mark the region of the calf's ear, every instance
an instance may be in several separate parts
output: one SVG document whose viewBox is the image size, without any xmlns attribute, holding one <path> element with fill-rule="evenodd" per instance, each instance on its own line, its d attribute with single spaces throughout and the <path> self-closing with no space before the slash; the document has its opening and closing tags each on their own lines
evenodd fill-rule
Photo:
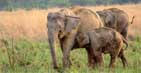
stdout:
<svg viewBox="0 0 141 73">
<path fill-rule="evenodd" d="M 90 41 L 89 40 L 88 34 L 87 36 L 85 33 L 83 43 L 84 45 L 89 44 Z"/>
<path fill-rule="evenodd" d="M 84 46 L 90 43 L 88 35 L 84 34 L 82 34 L 80 33 L 76 38 L 77 41 L 80 47 Z"/>
</svg>

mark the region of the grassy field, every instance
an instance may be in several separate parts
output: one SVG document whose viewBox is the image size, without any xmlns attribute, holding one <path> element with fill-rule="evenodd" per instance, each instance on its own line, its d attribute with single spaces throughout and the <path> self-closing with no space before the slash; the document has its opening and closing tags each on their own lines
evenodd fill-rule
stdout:
<svg viewBox="0 0 141 73">
<path fill-rule="evenodd" d="M 45 24 L 47 23 L 46 18 L 47 13 L 51 11 L 55 11 L 59 8 L 55 8 L 46 10 L 41 10 L 35 9 L 27 11 L 25 10 L 20 9 L 16 11 L 9 12 L 5 11 L 0 11 L 0 34 L 1 34 L 0 38 L 5 40 L 1 40 L 0 45 L 0 73 L 64 73 L 114 73 L 141 73 L 141 36 L 140 38 L 141 30 L 141 18 L 140 20 L 141 14 L 141 4 L 136 5 L 128 4 L 126 5 L 120 5 L 106 6 L 86 7 L 88 8 L 97 10 L 101 10 L 105 8 L 116 7 L 125 10 L 129 15 L 130 20 L 133 15 L 136 17 L 134 23 L 135 24 L 130 25 L 129 31 L 129 35 L 134 37 L 134 39 L 133 40 L 129 40 L 129 47 L 125 52 L 129 65 L 127 68 L 123 68 L 120 59 L 117 60 L 116 66 L 114 70 L 110 70 L 109 71 L 108 66 L 110 59 L 109 55 L 104 55 L 104 65 L 102 68 L 98 69 L 97 68 L 93 69 L 87 67 L 87 55 L 85 49 L 80 49 L 74 50 L 71 52 L 71 56 L 72 64 L 71 68 L 64 71 L 62 68 L 62 55 L 60 48 L 56 49 L 57 53 L 57 58 L 59 65 L 61 68 L 59 72 L 55 71 L 52 67 L 52 63 L 50 51 L 48 44 L 47 40 L 46 42 L 47 37 L 46 26 Z"/>
<path fill-rule="evenodd" d="M 60 72 L 55 71 L 52 67 L 52 63 L 51 58 L 49 47 L 47 42 L 41 41 L 23 40 L 19 40 L 13 41 L 9 39 L 10 40 L 7 40 L 8 45 L 7 43 L 6 48 L 3 44 L 3 46 L 0 50 L 0 73 L 63 73 L 61 72 L 70 73 L 141 73 L 141 44 L 141 37 L 136 37 L 134 41 L 130 41 L 129 44 L 130 45 L 128 49 L 126 50 L 125 51 L 125 55 L 128 61 L 129 65 L 127 68 L 123 68 L 121 61 L 118 58 L 116 65 L 115 70 L 112 70 L 112 71 L 108 69 L 108 66 L 110 59 L 109 55 L 104 55 L 104 65 L 102 68 L 98 69 L 97 68 L 93 69 L 88 67 L 87 64 L 87 55 L 85 49 L 81 48 L 82 49 L 73 50 L 71 53 L 71 57 L 72 65 L 70 69 L 67 69 L 65 72 L 62 68 L 62 55 L 60 48 L 58 49 L 57 50 L 57 58 L 59 65 L 61 68 L 59 71 Z"/>
</svg>

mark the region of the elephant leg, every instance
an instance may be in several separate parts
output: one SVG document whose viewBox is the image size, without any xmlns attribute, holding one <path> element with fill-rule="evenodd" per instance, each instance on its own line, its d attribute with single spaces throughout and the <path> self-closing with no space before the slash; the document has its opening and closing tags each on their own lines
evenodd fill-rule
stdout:
<svg viewBox="0 0 141 73">
<path fill-rule="evenodd" d="M 117 56 L 114 54 L 110 54 L 111 58 L 109 66 L 110 68 L 114 68 L 115 66 L 115 64 Z"/>
<path fill-rule="evenodd" d="M 62 53 L 64 53 L 64 51 L 63 44 L 61 44 L 65 42 L 62 40 L 60 41 L 61 45 L 60 43 Z M 70 59 L 68 59 L 70 65 L 72 65 L 72 63 Z"/>
<path fill-rule="evenodd" d="M 70 35 L 64 38 L 62 43 L 60 44 L 62 44 L 63 52 L 63 67 L 66 68 L 70 67 L 70 61 L 69 56 L 70 58 L 70 52 L 73 46 L 74 40 L 75 35 L 74 37 L 74 35 Z"/>
<path fill-rule="evenodd" d="M 96 63 L 98 66 L 102 66 L 104 62 L 103 60 L 103 56 L 101 52 L 97 52 L 97 53 L 94 58 L 95 58 L 96 62 Z"/>
<path fill-rule="evenodd" d="M 70 52 L 70 48 L 65 48 L 65 46 L 63 46 L 63 67 L 65 68 L 70 66 L 70 58 L 69 60 Z M 66 46 L 67 46 L 67 45 L 66 44 Z"/>
<path fill-rule="evenodd" d="M 103 56 L 101 52 L 92 52 L 94 51 L 90 48 L 87 49 L 88 57 L 88 65 L 92 67 L 96 66 L 94 65 L 100 66 L 98 65 L 102 66 L 104 62 L 103 61 Z"/>
<path fill-rule="evenodd" d="M 122 61 L 124 67 L 128 66 L 128 63 L 124 55 L 124 50 L 122 49 L 119 54 L 118 56 L 119 56 Z"/>
<path fill-rule="evenodd" d="M 93 67 L 95 60 L 93 58 L 93 53 L 91 48 L 86 48 L 87 53 L 88 57 L 88 65 L 89 67 Z"/>
</svg>

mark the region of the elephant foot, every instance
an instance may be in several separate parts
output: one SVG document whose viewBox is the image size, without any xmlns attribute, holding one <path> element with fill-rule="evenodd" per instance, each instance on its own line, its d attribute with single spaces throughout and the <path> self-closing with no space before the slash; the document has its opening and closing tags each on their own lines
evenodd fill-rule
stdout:
<svg viewBox="0 0 141 73">
<path fill-rule="evenodd" d="M 91 63 L 88 63 L 88 67 L 93 68 L 95 66 Z"/>
<path fill-rule="evenodd" d="M 59 69 L 59 67 L 57 66 L 52 67 L 55 69 Z"/>
<path fill-rule="evenodd" d="M 63 67 L 65 68 L 69 68 L 70 66 L 70 64 L 64 64 Z"/>
<path fill-rule="evenodd" d="M 66 61 L 63 62 L 63 67 L 65 68 L 69 68 L 70 66 L 70 60 Z"/>
<path fill-rule="evenodd" d="M 95 61 L 96 67 L 102 67 L 104 63 L 103 58 L 103 57 L 102 53 L 97 53 L 93 58 Z"/>
<path fill-rule="evenodd" d="M 111 55 L 111 60 L 109 66 L 109 68 L 115 68 L 116 56 Z"/>
<path fill-rule="evenodd" d="M 93 68 L 96 66 L 96 62 L 92 57 L 88 63 L 88 67 Z"/>
<path fill-rule="evenodd" d="M 95 59 L 94 61 L 93 56 L 92 48 L 86 48 L 87 53 L 88 57 L 88 67 L 89 67 L 93 68 L 95 63 Z"/>
<path fill-rule="evenodd" d="M 54 69 L 58 69 L 59 68 L 57 64 L 55 63 L 53 66 Z"/>
</svg>

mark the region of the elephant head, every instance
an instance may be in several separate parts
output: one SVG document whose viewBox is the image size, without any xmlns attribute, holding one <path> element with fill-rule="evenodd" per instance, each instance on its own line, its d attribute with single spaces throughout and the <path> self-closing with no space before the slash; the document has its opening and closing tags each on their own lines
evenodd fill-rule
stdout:
<svg viewBox="0 0 141 73">
<path fill-rule="evenodd" d="M 47 22 L 48 34 L 48 38 L 51 51 L 52 58 L 54 67 L 55 68 L 59 67 L 57 66 L 56 57 L 55 50 L 56 46 L 55 48 L 56 41 L 56 38 L 60 39 L 59 40 L 63 38 L 67 35 L 71 33 L 72 31 L 73 33 L 73 30 L 77 29 L 79 23 L 79 19 L 81 18 L 74 16 L 70 16 L 62 14 L 64 13 L 56 12 L 52 12 L 48 13 L 47 19 L 48 23 Z"/>
<path fill-rule="evenodd" d="M 111 27 L 112 28 L 116 28 L 114 27 L 116 24 L 116 18 L 113 12 L 109 10 L 104 10 L 102 11 L 97 11 L 97 12 L 99 15 L 101 19 L 104 24 L 104 26 Z"/>
</svg>

